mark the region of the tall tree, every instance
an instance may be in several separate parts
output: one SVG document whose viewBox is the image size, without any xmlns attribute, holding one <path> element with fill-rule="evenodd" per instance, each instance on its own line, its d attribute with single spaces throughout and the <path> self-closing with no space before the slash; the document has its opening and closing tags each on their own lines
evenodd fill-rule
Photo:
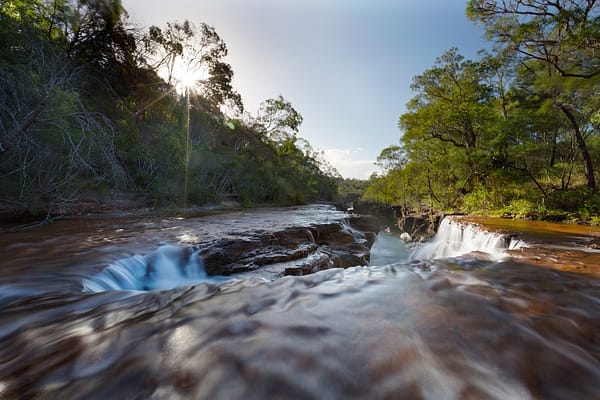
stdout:
<svg viewBox="0 0 600 400">
<path fill-rule="evenodd" d="M 534 1 L 512 0 L 470 0 L 467 7 L 467 13 L 470 18 L 483 24 L 489 36 L 507 51 L 512 52 L 525 64 L 530 66 L 536 62 L 545 64 L 551 69 L 545 76 L 551 78 L 556 74 L 567 81 L 561 83 L 561 96 L 556 98 L 555 106 L 565 115 L 571 125 L 585 169 L 587 184 L 590 189 L 595 189 L 596 185 L 593 162 L 585 139 L 584 126 L 590 122 L 579 112 L 576 102 L 568 101 L 573 98 L 574 93 L 569 93 L 571 84 L 569 80 L 574 78 L 587 80 L 589 85 L 598 86 L 600 74 L 600 4 L 595 0 L 538 0 Z"/>
<path fill-rule="evenodd" d="M 411 153 L 418 152 L 431 164 L 436 164 L 435 157 L 457 157 L 467 163 L 463 172 L 455 175 L 451 180 L 458 185 L 457 190 L 466 190 L 478 180 L 485 177 L 489 160 L 495 153 L 493 136 L 496 132 L 493 127 L 498 118 L 493 87 L 487 83 L 490 74 L 489 65 L 463 59 L 454 48 L 436 60 L 436 65 L 413 79 L 412 89 L 417 93 L 407 106 L 407 112 L 400 117 L 399 126 L 404 132 L 402 141 L 408 154 L 412 157 Z M 428 178 L 430 184 L 434 176 L 430 174 Z M 444 147 L 451 146 L 451 150 Z M 444 180 L 451 179 L 445 176 Z"/>
<path fill-rule="evenodd" d="M 227 46 L 213 27 L 205 23 L 201 23 L 198 28 L 187 20 L 182 23 L 176 22 L 168 22 L 165 29 L 152 25 L 143 41 L 148 55 L 147 59 L 152 68 L 160 73 L 164 77 L 168 84 L 174 86 L 181 91 L 191 89 L 218 106 L 228 103 L 239 112 L 243 112 L 243 105 L 241 97 L 232 87 L 233 71 L 231 66 L 222 60 L 228 53 Z"/>
<path fill-rule="evenodd" d="M 383 149 L 378 156 L 375 164 L 382 168 L 383 172 L 386 174 L 393 170 L 402 168 L 407 162 L 407 157 L 405 149 L 401 146 L 396 145 L 392 145 Z"/>
<path fill-rule="evenodd" d="M 263 133 L 263 135 L 279 145 L 291 140 L 295 141 L 299 128 L 303 121 L 303 117 L 293 106 L 287 99 L 280 95 L 276 98 L 272 99 L 268 99 L 260 105 L 255 121 L 255 128 Z"/>
</svg>

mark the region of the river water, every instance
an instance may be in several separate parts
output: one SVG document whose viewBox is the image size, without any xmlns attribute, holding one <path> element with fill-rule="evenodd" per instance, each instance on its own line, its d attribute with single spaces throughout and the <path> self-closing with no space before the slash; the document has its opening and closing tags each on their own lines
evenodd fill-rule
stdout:
<svg viewBox="0 0 600 400">
<path fill-rule="evenodd" d="M 256 277 L 217 279 L 199 276 L 199 284 L 179 286 L 169 290 L 84 292 L 84 282 L 123 260 L 162 253 L 162 246 L 200 246 L 218 237 L 242 233 L 248 229 L 273 229 L 321 220 L 338 221 L 344 215 L 323 206 L 280 210 L 264 210 L 196 218 L 133 218 L 61 221 L 38 229 L 1 235 L 0 398 L 87 399 L 91 398 L 298 399 L 590 399 L 600 398 L 600 284 L 594 276 L 539 267 L 529 253 L 533 247 L 525 235 L 515 238 L 480 229 L 470 240 L 493 244 L 461 253 L 459 242 L 466 237 L 464 225 L 451 223 L 427 252 L 421 246 L 409 254 L 397 237 L 380 232 L 372 252 L 371 266 L 327 270 L 301 277 L 289 276 L 270 281 Z M 594 250 L 593 233 L 569 236 L 568 249 L 543 250 L 577 253 L 580 249 Z"/>
</svg>

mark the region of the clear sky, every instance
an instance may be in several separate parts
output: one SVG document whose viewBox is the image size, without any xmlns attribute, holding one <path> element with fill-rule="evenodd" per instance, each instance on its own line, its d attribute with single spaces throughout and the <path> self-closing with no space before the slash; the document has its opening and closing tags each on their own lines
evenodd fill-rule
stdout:
<svg viewBox="0 0 600 400">
<path fill-rule="evenodd" d="M 398 119 L 405 109 L 405 105 L 414 95 L 410 89 L 412 78 L 432 66 L 436 58 L 452 47 L 457 47 L 466 58 L 476 58 L 478 50 L 486 46 L 482 30 L 465 17 L 466 0 L 171 0 L 167 1 L 121 0 L 132 21 L 140 26 L 163 25 L 168 21 L 204 22 L 213 26 L 228 46 L 229 54 L 227 60 L 235 72 L 234 87 L 242 95 L 247 111 L 254 113 L 262 101 L 282 94 L 305 117 L 299 133 L 316 149 L 324 151 L 328 159 L 344 177 L 365 178 L 378 169 L 373 163 L 381 150 L 392 144 L 398 144 L 401 133 L 397 126 Z"/>
</svg>

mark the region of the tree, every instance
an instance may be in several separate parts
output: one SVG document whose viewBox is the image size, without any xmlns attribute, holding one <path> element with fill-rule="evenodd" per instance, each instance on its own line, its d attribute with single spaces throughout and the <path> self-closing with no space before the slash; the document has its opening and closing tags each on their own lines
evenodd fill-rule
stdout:
<svg viewBox="0 0 600 400">
<path fill-rule="evenodd" d="M 406 152 L 402 146 L 395 145 L 391 145 L 383 149 L 378 156 L 375 164 L 379 166 L 383 170 L 384 174 L 386 174 L 393 170 L 402 168 L 406 164 L 407 160 Z"/>
<path fill-rule="evenodd" d="M 550 82 L 555 74 L 563 78 L 563 82 L 554 81 L 554 87 L 562 94 L 556 98 L 556 93 L 549 94 L 556 99 L 555 105 L 569 121 L 584 165 L 587 185 L 591 190 L 596 188 L 593 162 L 585 139 L 584 126 L 589 123 L 589 119 L 583 116 L 575 103 L 571 101 L 577 94 L 571 92 L 572 78 L 588 80 L 587 85 L 597 87 L 600 75 L 600 4 L 593 0 L 525 1 L 519 0 L 470 0 L 466 11 L 470 18 L 483 24 L 491 38 L 504 47 L 504 51 L 511 52 L 527 67 L 543 72 L 542 76 Z M 550 69 L 546 70 L 534 67 L 537 62 L 547 65 Z"/>
<path fill-rule="evenodd" d="M 127 23 L 127 14 L 119 0 L 0 0 L 0 99 L 0 213 L 4 212 L 5 204 L 18 204 L 33 213 L 67 212 L 82 192 L 109 193 L 136 190 L 154 204 L 181 204 L 181 187 L 189 175 L 190 202 L 220 201 L 225 196 L 236 195 L 246 204 L 271 202 L 292 203 L 333 197 L 337 177 L 312 148 L 297 137 L 302 116 L 282 97 L 266 101 L 259 119 L 244 122 L 225 113 L 243 113 L 242 99 L 232 86 L 233 70 L 224 60 L 228 49 L 213 27 L 206 24 L 170 23 L 164 28 L 152 27 L 147 31 L 132 29 Z M 187 85 L 183 91 L 176 90 L 179 83 Z"/>
<path fill-rule="evenodd" d="M 266 137 L 276 143 L 281 144 L 289 140 L 295 140 L 299 128 L 303 121 L 302 115 L 294 108 L 290 102 L 280 95 L 274 99 L 268 99 L 260 105 L 255 121 L 255 128 L 259 131 Z"/>
<path fill-rule="evenodd" d="M 2 34 L 12 45 L 4 50 L 7 62 L 0 64 L 0 164 L 7 194 L 15 196 L 19 202 L 29 203 L 34 208 L 43 203 L 61 207 L 75 200 L 79 189 L 76 181 L 86 178 L 95 183 L 106 183 L 122 188 L 128 184 L 128 176 L 117 158 L 114 144 L 115 126 L 105 114 L 90 108 L 83 90 L 90 78 L 91 67 L 65 51 L 63 37 L 57 41 L 48 39 L 53 24 L 43 3 L 34 3 L 34 9 L 19 7 L 19 12 L 10 14 L 0 13 L 2 24 Z"/>
<path fill-rule="evenodd" d="M 488 82 L 491 72 L 488 64 L 465 60 L 458 53 L 456 49 L 451 49 L 436 60 L 436 65 L 414 78 L 411 88 L 418 93 L 407 105 L 407 112 L 400 117 L 399 126 L 404 132 L 402 139 L 404 149 L 412 160 L 419 159 L 426 164 L 423 167 L 428 172 L 427 164 L 442 166 L 438 162 L 438 157 L 445 157 L 440 162 L 445 165 L 448 160 L 455 160 L 456 166 L 445 170 L 443 177 L 430 173 L 427 177 L 427 183 L 431 197 L 441 201 L 442 197 L 434 193 L 435 186 L 432 181 L 439 178 L 444 185 L 450 185 L 458 191 L 468 190 L 478 180 L 484 179 L 488 172 L 490 160 L 498 150 L 495 145 L 495 136 L 498 132 L 493 128 L 499 118 L 494 89 Z M 459 167 L 465 163 L 464 169 Z M 445 194 L 443 198 L 450 200 Z"/>
<path fill-rule="evenodd" d="M 151 67 L 162 75 L 170 86 L 171 84 L 181 92 L 190 89 L 219 106 L 228 102 L 239 112 L 243 112 L 243 105 L 241 97 L 232 87 L 233 71 L 230 65 L 222 60 L 228 53 L 227 47 L 214 28 L 205 23 L 201 23 L 198 29 L 187 20 L 182 23 L 174 22 L 168 22 L 166 28 L 162 29 L 156 26 L 151 26 L 142 42 L 148 55 L 147 59 Z"/>
<path fill-rule="evenodd" d="M 418 94 L 406 105 L 409 112 L 401 117 L 400 124 L 408 132 L 404 135 L 408 141 L 415 135 L 427 140 L 433 139 L 448 143 L 456 147 L 471 150 L 475 149 L 481 140 L 485 140 L 485 128 L 493 113 L 493 89 L 484 82 L 487 73 L 486 66 L 469 60 L 464 61 L 463 57 L 458 54 L 457 49 L 453 48 L 437 59 L 434 67 L 415 77 L 410 88 Z"/>
<path fill-rule="evenodd" d="M 534 1 L 512 0 L 470 0 L 467 7 L 467 15 L 472 19 L 483 24 L 490 38 L 515 52 L 525 60 L 539 60 L 549 65 L 564 77 L 591 78 L 600 74 L 600 4 L 595 0 L 538 0 Z"/>
</svg>

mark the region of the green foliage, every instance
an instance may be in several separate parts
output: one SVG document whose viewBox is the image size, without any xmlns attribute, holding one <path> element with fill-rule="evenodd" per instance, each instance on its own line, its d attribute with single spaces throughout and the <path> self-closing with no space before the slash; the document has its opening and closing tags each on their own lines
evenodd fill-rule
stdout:
<svg viewBox="0 0 600 400">
<path fill-rule="evenodd" d="M 213 27 L 206 24 L 168 23 L 165 28 L 151 27 L 145 32 L 127 26 L 127 15 L 119 0 L 53 1 L 4 1 L 0 10 L 0 96 L 0 178 L 3 200 L 28 208 L 32 213 L 65 212 L 77 200 L 82 190 L 134 191 L 146 197 L 149 204 L 183 205 L 238 199 L 242 204 L 271 203 L 291 204 L 335 197 L 338 174 L 306 143 L 295 137 L 303 117 L 282 97 L 267 100 L 258 117 L 242 120 L 226 116 L 221 109 L 228 108 L 239 115 L 243 110 L 241 98 L 232 86 L 233 69 L 223 61 L 228 49 Z M 196 72 L 195 81 L 184 82 L 193 87 L 180 94 L 175 90 L 188 72 Z"/>
<path fill-rule="evenodd" d="M 282 145 L 287 141 L 295 139 L 299 126 L 302 124 L 303 118 L 299 112 L 295 110 L 291 103 L 284 99 L 281 95 L 274 99 L 268 99 L 261 104 L 255 122 L 254 129 L 258 131 L 264 136 L 276 143 Z"/>
<path fill-rule="evenodd" d="M 365 193 L 371 182 L 367 180 L 353 179 L 348 178 L 340 180 L 338 184 L 337 195 L 338 201 L 348 206 L 353 203 L 358 202 Z"/>
<path fill-rule="evenodd" d="M 588 148 L 585 131 L 586 127 L 593 123 L 593 116 L 598 107 L 598 81 L 600 77 L 600 23 L 600 8 L 595 1 L 580 0 L 548 2 L 525 2 L 518 0 L 488 0 L 478 1 L 472 0 L 468 2 L 467 15 L 484 26 L 489 37 L 496 42 L 501 52 L 515 59 L 524 67 L 521 72 L 529 75 L 527 92 L 537 94 L 564 116 L 569 125 L 583 165 L 587 187 L 595 191 L 596 183 L 593 158 Z"/>
<path fill-rule="evenodd" d="M 392 146 L 383 150 L 378 161 L 385 174 L 373 180 L 363 196 L 371 201 L 482 214 L 508 215 L 521 218 L 575 219 L 595 220 L 600 210 L 595 167 L 600 161 L 600 126 L 598 114 L 600 107 L 600 8 L 596 3 L 581 0 L 549 2 L 470 0 L 467 7 L 467 15 L 484 26 L 490 39 L 496 42 L 493 54 L 484 54 L 479 61 L 466 60 L 453 48 L 435 60 L 434 66 L 414 78 L 412 88 L 416 94 L 407 105 L 407 112 L 399 117 L 399 126 L 403 133 L 400 146 Z"/>
<path fill-rule="evenodd" d="M 508 216 L 513 218 L 522 219 L 530 217 L 534 214 L 535 209 L 533 204 L 529 200 L 525 199 L 517 199 L 512 201 L 506 206 L 500 209 L 503 216 Z"/>
</svg>

